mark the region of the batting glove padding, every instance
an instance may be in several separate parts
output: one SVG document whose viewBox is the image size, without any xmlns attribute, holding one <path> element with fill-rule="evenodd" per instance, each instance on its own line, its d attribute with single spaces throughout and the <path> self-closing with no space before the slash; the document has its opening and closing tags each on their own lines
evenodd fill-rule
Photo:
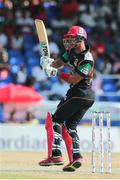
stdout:
<svg viewBox="0 0 120 180">
<path fill-rule="evenodd" d="M 48 64 L 44 70 L 46 74 L 48 77 L 55 76 L 57 75 L 58 70 L 57 69 L 53 67 Z"/>
<path fill-rule="evenodd" d="M 42 56 L 40 59 L 40 65 L 44 71 L 44 68 L 45 70 L 48 65 L 50 66 L 54 60 L 55 59 L 50 58 L 46 56 Z"/>
</svg>

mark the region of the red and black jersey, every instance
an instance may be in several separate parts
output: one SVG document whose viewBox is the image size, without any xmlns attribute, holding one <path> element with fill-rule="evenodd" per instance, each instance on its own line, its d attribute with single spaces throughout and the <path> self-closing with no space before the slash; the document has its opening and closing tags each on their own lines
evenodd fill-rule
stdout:
<svg viewBox="0 0 120 180">
<path fill-rule="evenodd" d="M 79 83 L 79 87 L 82 86 L 91 86 L 93 76 L 94 64 L 94 60 L 92 55 L 91 52 L 90 52 L 88 47 L 86 45 L 86 50 L 80 53 L 81 54 L 76 54 L 74 50 L 74 48 L 70 53 L 66 51 L 62 56 L 62 59 L 63 61 L 71 66 L 72 66 L 73 72 L 73 73 L 77 73 L 84 78 L 84 79 L 77 83 L 78 85 Z"/>
</svg>

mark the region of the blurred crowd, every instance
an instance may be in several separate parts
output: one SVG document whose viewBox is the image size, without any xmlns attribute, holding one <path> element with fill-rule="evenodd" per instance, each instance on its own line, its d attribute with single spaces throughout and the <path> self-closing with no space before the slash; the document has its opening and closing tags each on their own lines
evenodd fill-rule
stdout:
<svg viewBox="0 0 120 180">
<path fill-rule="evenodd" d="M 7 84 L 12 82 L 16 84 L 23 84 L 28 86 L 32 86 L 39 92 L 47 99 L 52 100 L 58 100 L 62 98 L 69 87 L 68 84 L 62 81 L 57 77 L 48 78 L 45 74 L 41 69 L 39 65 L 40 55 L 39 48 L 39 44 L 37 34 L 35 28 L 34 19 L 38 18 L 44 21 L 47 28 L 47 32 L 49 40 L 49 44 L 51 55 L 51 57 L 56 58 L 60 56 L 64 52 L 64 48 L 62 42 L 63 35 L 67 32 L 68 28 L 73 25 L 79 25 L 84 27 L 88 33 L 88 44 L 89 44 L 95 60 L 95 69 L 96 73 L 93 85 L 93 90 L 100 92 L 118 92 L 120 89 L 120 78 L 116 77 L 120 75 L 120 33 L 119 29 L 120 25 L 120 0 L 56 0 L 20 0 L 22 1 L 14 0 L 0 0 L 0 86 Z M 110 75 L 110 74 L 115 76 L 116 78 L 108 79 L 101 80 L 101 75 Z M 65 72 L 68 72 L 70 68 L 66 67 L 62 70 Z M 117 99 L 111 99 L 114 101 Z"/>
</svg>

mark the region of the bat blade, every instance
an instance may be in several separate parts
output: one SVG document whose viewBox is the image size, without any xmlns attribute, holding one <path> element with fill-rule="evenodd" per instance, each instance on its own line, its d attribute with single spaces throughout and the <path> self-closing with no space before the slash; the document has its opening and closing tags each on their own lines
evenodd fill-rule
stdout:
<svg viewBox="0 0 120 180">
<path fill-rule="evenodd" d="M 43 21 L 38 19 L 35 19 L 35 24 L 38 36 L 38 37 L 40 44 L 40 48 L 41 54 L 42 56 L 46 56 L 50 57 L 50 53 L 48 43 L 48 39 L 46 29 Z"/>
</svg>

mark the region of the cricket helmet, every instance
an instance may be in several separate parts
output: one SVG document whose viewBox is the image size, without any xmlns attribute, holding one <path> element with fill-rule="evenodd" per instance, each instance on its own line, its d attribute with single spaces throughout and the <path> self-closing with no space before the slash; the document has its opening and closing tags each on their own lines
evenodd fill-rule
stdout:
<svg viewBox="0 0 120 180">
<path fill-rule="evenodd" d="M 72 26 L 64 36 L 63 39 L 63 44 L 66 50 L 68 50 L 73 49 L 71 48 L 78 46 L 76 45 L 82 41 L 87 39 L 87 34 L 84 28 L 83 28 L 79 26 Z"/>
</svg>

